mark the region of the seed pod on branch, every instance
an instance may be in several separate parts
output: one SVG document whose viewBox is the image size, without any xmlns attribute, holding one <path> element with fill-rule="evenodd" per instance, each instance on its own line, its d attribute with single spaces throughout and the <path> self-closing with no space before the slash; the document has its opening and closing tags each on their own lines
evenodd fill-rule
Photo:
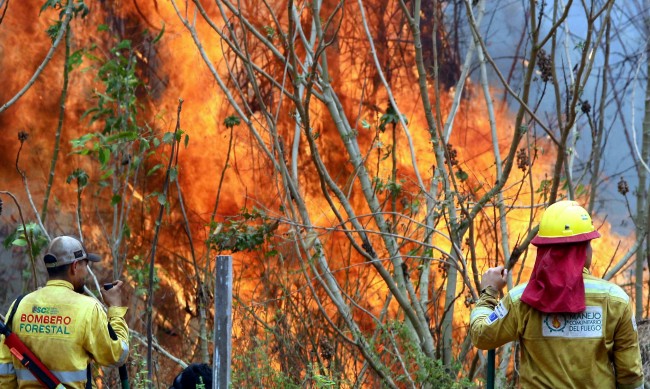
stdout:
<svg viewBox="0 0 650 389">
<path fill-rule="evenodd" d="M 629 192 L 629 188 L 628 184 L 622 176 L 617 184 L 618 192 L 624 196 Z"/>
<path fill-rule="evenodd" d="M 321 339 L 320 343 L 320 347 L 321 351 L 320 355 L 323 359 L 328 361 L 332 359 L 334 355 L 334 349 L 327 339 Z"/>
<path fill-rule="evenodd" d="M 457 152 L 454 148 L 452 144 L 447 144 L 447 154 L 449 163 L 453 166 L 456 166 L 458 163 L 457 156 Z"/>
<path fill-rule="evenodd" d="M 18 140 L 22 143 L 28 139 L 29 135 L 27 132 L 23 131 L 19 131 L 18 136 Z"/>
<path fill-rule="evenodd" d="M 550 56 L 541 48 L 537 54 L 537 63 L 538 69 L 541 74 L 540 78 L 544 82 L 552 81 L 553 77 L 552 68 L 553 64 Z"/>
<path fill-rule="evenodd" d="M 525 148 L 521 148 L 517 153 L 516 157 L 517 159 L 517 165 L 520 170 L 522 170 L 522 172 L 526 172 L 527 168 L 529 164 L 529 159 Z"/>
</svg>

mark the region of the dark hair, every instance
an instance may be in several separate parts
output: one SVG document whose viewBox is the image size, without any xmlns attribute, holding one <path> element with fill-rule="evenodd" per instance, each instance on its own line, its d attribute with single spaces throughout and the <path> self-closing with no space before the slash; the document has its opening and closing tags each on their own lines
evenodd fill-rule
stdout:
<svg viewBox="0 0 650 389">
<path fill-rule="evenodd" d="M 72 264 L 66 264 L 64 265 L 63 265 L 51 268 L 46 268 L 48 273 L 49 278 L 63 278 Z"/>
<path fill-rule="evenodd" d="M 202 363 L 201 364 L 193 363 L 186 367 L 183 371 L 176 376 L 170 389 L 212 389 L 212 368 L 208 364 Z"/>
</svg>

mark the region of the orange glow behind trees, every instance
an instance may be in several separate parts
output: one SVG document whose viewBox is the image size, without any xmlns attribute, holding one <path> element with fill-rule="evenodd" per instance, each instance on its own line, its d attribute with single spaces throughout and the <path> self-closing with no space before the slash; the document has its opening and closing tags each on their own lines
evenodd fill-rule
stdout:
<svg viewBox="0 0 650 389">
<path fill-rule="evenodd" d="M 64 84 L 65 41 L 27 93 L 0 114 L 2 142 L 0 188 L 18 194 L 31 222 L 36 218 L 15 167 L 18 130 L 30 133 L 19 158 L 38 212 L 45 196 L 55 144 L 60 148 L 45 226 L 50 235 L 77 232 L 76 208 L 80 207 L 85 240 L 106 254 L 105 266 L 97 270 L 99 279 L 114 271 L 132 286 L 130 326 L 139 334 L 146 333 L 146 304 L 153 297 L 154 337 L 164 350 L 156 354 L 155 382 L 163 386 L 180 370 L 175 361 L 209 361 L 211 317 L 214 255 L 234 254 L 233 383 L 240 387 L 314 387 L 327 382 L 339 387 L 440 387 L 461 377 L 473 382 L 482 377 L 481 360 L 467 339 L 468 314 L 478 294 L 478 278 L 488 267 L 507 263 L 514 248 L 525 250 L 511 273 L 513 285 L 527 280 L 536 254 L 526 244 L 546 203 L 570 196 L 585 204 L 600 192 L 589 183 L 593 168 L 576 162 L 575 123 L 587 129 L 594 122 L 576 105 L 584 98 L 571 87 L 589 82 L 589 50 L 597 50 L 602 41 L 585 42 L 584 53 L 571 53 L 577 79 L 544 83 L 535 64 L 540 37 L 522 12 L 519 29 L 525 45 L 513 49 L 510 77 L 504 83 L 486 60 L 479 63 L 470 25 L 478 25 L 486 3 L 480 0 L 467 17 L 469 1 L 455 5 L 428 2 L 420 11 L 403 2 L 176 2 L 87 2 L 89 15 L 72 19 L 68 43 L 69 82 Z M 34 73 L 52 44 L 44 31 L 58 19 L 61 8 L 40 13 L 40 1 L 11 2 L 0 26 L 0 65 L 4 74 L 0 105 L 10 100 Z M 616 236 L 603 215 L 593 214 L 603 238 L 594 243 L 594 274 L 601 276 L 635 244 L 632 238 Z M 102 74 L 101 65 L 122 56 L 132 62 L 141 84 L 129 98 L 106 99 L 116 74 Z M 159 205 L 165 206 L 156 258 L 156 292 L 149 296 L 147 273 Z M 177 123 L 181 131 L 167 198 L 161 194 Z M 560 113 L 538 109 L 547 87 L 562 96 Z M 85 112 L 100 102 L 116 108 L 92 124 Z M 89 178 L 79 198 L 75 179 L 65 180 L 77 169 L 84 169 Z M 18 227 L 17 212 L 6 203 L 3 217 Z M 70 142 L 92 132 L 97 136 L 75 150 Z M 602 13 L 591 33 L 595 39 L 610 14 Z M 136 340 L 132 360 L 142 359 L 146 347 Z M 61 90 L 68 88 L 61 121 Z M 586 153 L 601 153 L 603 145 L 597 144 Z M 621 271 L 616 281 L 627 282 L 629 275 Z M 115 123 L 114 132 L 106 134 L 106 123 Z M 467 50 L 474 52 L 474 59 L 464 63 Z M 502 354 L 506 372 L 510 352 Z M 479 57 L 492 59 L 489 47 Z M 567 178 L 565 166 L 577 165 Z"/>
</svg>

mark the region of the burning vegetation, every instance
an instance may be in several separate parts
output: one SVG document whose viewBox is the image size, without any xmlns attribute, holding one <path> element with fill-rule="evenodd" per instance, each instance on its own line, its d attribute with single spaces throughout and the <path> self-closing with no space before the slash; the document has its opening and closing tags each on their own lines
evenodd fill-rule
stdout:
<svg viewBox="0 0 650 389">
<path fill-rule="evenodd" d="M 448 387 L 477 385 L 485 376 L 484 355 L 471 347 L 467 332 L 469 313 L 478 296 L 479 276 L 490 265 L 513 263 L 512 285 L 525 281 L 532 267 L 528 245 L 544 205 L 566 197 L 576 199 L 593 212 L 603 239 L 594 243 L 594 274 L 626 282 L 646 269 L 627 270 L 627 249 L 640 247 L 639 241 L 615 234 L 601 205 L 611 200 L 603 187 L 612 180 L 603 170 L 609 103 L 618 94 L 593 80 L 593 62 L 608 38 L 601 34 L 610 22 L 612 2 L 594 3 L 596 19 L 582 15 L 588 32 L 574 53 L 557 53 L 548 41 L 569 40 L 566 19 L 542 22 L 555 13 L 542 1 L 522 10 L 486 9 L 486 1 L 429 2 L 420 9 L 411 1 L 196 2 L 0 1 L 0 65 L 5 75 L 0 93 L 1 153 L 0 196 L 17 195 L 17 202 L 0 202 L 7 253 L 0 259 L 21 265 L 5 268 L 6 291 L 0 297 L 5 309 L 20 292 L 43 284 L 46 276 L 39 255 L 49 236 L 74 233 L 105 254 L 102 265 L 94 269 L 98 280 L 122 278 L 130 287 L 128 323 L 134 335 L 129 367 L 133 383 L 167 386 L 185 362 L 211 362 L 214 296 L 214 257 L 221 254 L 234 256 L 232 387 Z M 487 24 L 488 15 L 517 25 L 516 36 L 511 31 L 507 65 L 491 49 L 494 34 L 508 34 Z M 499 353 L 505 380 L 517 383 L 516 355 L 509 348 Z M 102 383 L 111 388 L 118 377 L 109 371 L 99 373 Z M 628 183 L 621 176 L 617 194 L 627 205 Z M 587 86 L 603 93 L 588 102 L 582 92 Z M 646 294 L 630 287 L 628 292 L 641 302 Z M 603 67 L 603 79 L 617 78 Z"/>
</svg>

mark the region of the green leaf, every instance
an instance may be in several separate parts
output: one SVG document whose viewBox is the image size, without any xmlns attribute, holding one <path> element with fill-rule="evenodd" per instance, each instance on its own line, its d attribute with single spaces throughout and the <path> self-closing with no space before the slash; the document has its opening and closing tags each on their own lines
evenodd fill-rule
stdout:
<svg viewBox="0 0 650 389">
<path fill-rule="evenodd" d="M 467 177 L 469 177 L 467 173 L 461 170 L 458 170 L 455 175 L 461 182 L 463 182 L 469 178 Z"/>
<path fill-rule="evenodd" d="M 174 140 L 174 133 L 170 132 L 168 132 L 164 134 L 162 141 L 166 144 L 171 144 Z"/>
<path fill-rule="evenodd" d="M 108 143 L 121 140 L 128 141 L 133 141 L 137 139 L 138 135 L 138 133 L 134 131 L 124 131 L 107 137 L 105 141 Z"/>
<path fill-rule="evenodd" d="M 548 180 L 542 180 L 537 190 L 536 189 L 536 193 L 540 193 L 545 192 L 550 185 L 552 183 Z"/>
<path fill-rule="evenodd" d="M 240 124 L 241 122 L 240 118 L 238 116 L 234 115 L 231 115 L 225 118 L 224 120 L 224 124 L 226 127 L 227 128 L 232 128 Z"/>
<path fill-rule="evenodd" d="M 96 91 L 95 90 L 95 94 L 101 99 L 105 100 L 105 102 L 113 102 L 116 100 L 107 95 L 107 94 Z M 112 111 L 110 110 L 104 110 L 103 113 L 112 113 Z"/>
<path fill-rule="evenodd" d="M 102 180 L 107 179 L 105 178 L 111 177 L 114 173 L 114 169 L 112 168 L 107 170 L 106 171 L 100 178 Z"/>
<path fill-rule="evenodd" d="M 110 161 L 111 152 L 110 149 L 106 147 L 103 147 L 99 149 L 98 158 L 103 167 L 104 166 Z"/>
<path fill-rule="evenodd" d="M 57 7 L 61 7 L 61 0 L 47 0 L 43 6 L 41 8 L 39 14 L 46 10 L 46 9 L 51 8 L 56 9 Z"/>
<path fill-rule="evenodd" d="M 156 165 L 149 170 L 146 175 L 149 176 L 151 175 L 164 166 L 162 163 Z"/>
<path fill-rule="evenodd" d="M 152 42 L 154 44 L 158 42 L 162 37 L 165 31 L 165 24 L 163 23 L 160 33 L 156 36 Z"/>
<path fill-rule="evenodd" d="M 177 168 L 176 167 L 172 167 L 174 168 L 171 168 L 169 172 L 170 172 L 170 180 L 171 182 L 175 182 L 177 178 L 178 174 Z"/>
<path fill-rule="evenodd" d="M 111 205 L 114 206 L 120 203 L 122 198 L 120 195 L 116 194 L 114 196 L 113 194 L 111 201 Z"/>
<path fill-rule="evenodd" d="M 130 49 L 131 47 L 131 41 L 127 39 L 125 39 L 118 43 L 118 45 L 114 48 L 117 50 Z"/>
<path fill-rule="evenodd" d="M 263 28 L 266 34 L 266 38 L 270 40 L 273 40 L 276 34 L 276 32 L 274 28 L 270 26 L 264 26 Z"/>
<path fill-rule="evenodd" d="M 58 21 L 53 24 L 54 25 L 49 26 L 46 30 L 47 35 L 49 36 L 52 42 L 54 42 L 60 31 L 62 26 L 62 22 Z"/>
<path fill-rule="evenodd" d="M 140 146 L 139 150 L 142 152 L 147 150 L 150 148 L 150 144 L 148 140 L 144 138 L 141 138 L 140 141 Z"/>
<path fill-rule="evenodd" d="M 67 177 L 66 182 L 66 183 L 70 183 L 74 180 L 76 180 L 78 185 L 80 190 L 81 189 L 83 188 L 87 185 L 88 181 L 88 175 L 83 169 L 77 168 Z"/>
<path fill-rule="evenodd" d="M 85 119 L 86 116 L 90 115 L 90 114 L 98 111 L 100 109 L 96 107 L 91 107 L 93 108 L 90 108 L 83 113 L 80 118 L 83 119 Z"/>
<path fill-rule="evenodd" d="M 97 29 L 98 32 L 107 31 L 108 31 L 109 28 L 107 24 L 100 24 Z"/>
<path fill-rule="evenodd" d="M 166 203 L 166 197 L 163 193 L 159 193 L 157 197 L 157 200 L 160 205 L 165 205 Z"/>
<path fill-rule="evenodd" d="M 22 238 L 19 238 L 12 241 L 12 245 L 16 246 L 23 247 L 27 246 L 27 242 L 26 240 Z"/>
<path fill-rule="evenodd" d="M 131 237 L 131 231 L 130 227 L 126 224 L 123 226 L 123 230 L 122 233 L 124 237 L 129 238 Z"/>
<path fill-rule="evenodd" d="M 184 144 L 185 148 L 187 148 L 189 141 L 189 135 L 186 134 L 185 137 Z"/>
<path fill-rule="evenodd" d="M 74 10 L 73 12 L 75 17 L 79 15 L 82 19 L 89 14 L 90 11 L 88 7 L 84 2 L 85 1 L 81 0 L 76 4 L 74 6 Z M 63 17 L 65 13 L 63 10 L 60 15 L 60 19 L 63 19 Z"/>
<path fill-rule="evenodd" d="M 71 143 L 73 148 L 81 148 L 85 147 L 86 143 L 92 140 L 96 135 L 94 133 L 90 133 L 82 136 L 76 139 L 71 140 L 70 143 Z"/>
<path fill-rule="evenodd" d="M 369 124 L 364 118 L 363 120 L 362 118 L 361 123 L 362 128 L 367 129 L 371 128 L 370 122 Z"/>
<path fill-rule="evenodd" d="M 83 50 L 78 50 L 74 52 L 69 56 L 67 66 L 68 64 L 68 70 L 70 71 L 80 66 L 83 62 Z"/>
</svg>

